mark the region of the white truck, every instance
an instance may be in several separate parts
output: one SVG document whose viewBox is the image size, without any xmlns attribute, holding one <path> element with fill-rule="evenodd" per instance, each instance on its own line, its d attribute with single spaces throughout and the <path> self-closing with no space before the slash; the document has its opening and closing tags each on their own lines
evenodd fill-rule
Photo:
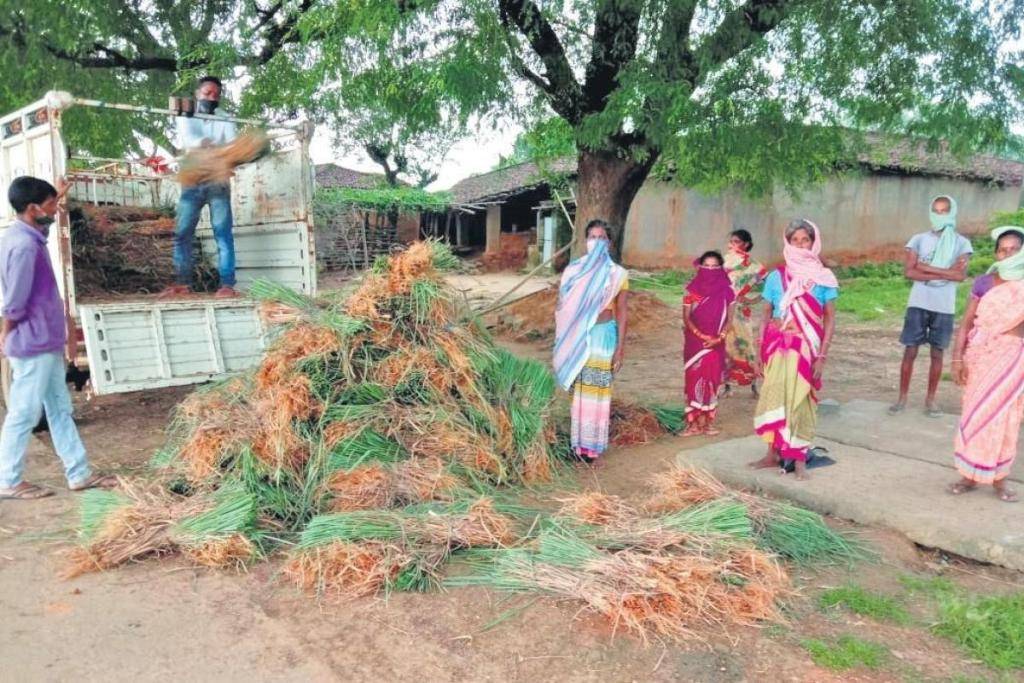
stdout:
<svg viewBox="0 0 1024 683">
<path fill-rule="evenodd" d="M 112 303 L 90 303 L 77 301 L 68 203 L 155 207 L 175 205 L 180 188 L 172 175 L 158 173 L 135 161 L 90 159 L 73 163 L 61 131 L 61 113 L 70 106 L 99 107 L 115 126 L 123 110 L 170 117 L 174 111 L 80 99 L 65 93 L 51 92 L 43 99 L 0 118 L 0 231 L 6 229 L 15 217 L 6 197 L 11 180 L 22 175 L 32 175 L 56 183 L 62 176 L 72 185 L 49 236 L 48 247 L 61 292 L 75 320 L 88 364 L 92 391 L 98 395 L 204 382 L 255 366 L 261 357 L 267 338 L 254 301 L 244 298 L 223 300 L 200 296 L 179 301 L 159 301 L 152 297 L 122 298 Z M 243 293 L 255 278 L 277 282 L 311 296 L 317 292 L 312 213 L 313 175 L 309 158 L 310 124 L 266 126 L 275 151 L 258 161 L 239 167 L 231 183 L 238 286 Z M 197 229 L 204 258 L 215 259 L 216 249 L 206 210 Z M 10 370 L 4 358 L 2 372 L 4 395 L 6 401 Z M 224 117 L 241 124 L 260 124 L 254 121 Z"/>
</svg>

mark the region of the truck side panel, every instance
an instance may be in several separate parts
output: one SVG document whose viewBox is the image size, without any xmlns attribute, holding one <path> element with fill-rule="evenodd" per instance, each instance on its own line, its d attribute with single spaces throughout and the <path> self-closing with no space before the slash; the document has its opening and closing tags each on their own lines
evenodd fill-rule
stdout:
<svg viewBox="0 0 1024 683">
<path fill-rule="evenodd" d="M 147 302 L 91 305 L 86 303 L 80 307 L 81 321 L 85 332 L 92 382 L 97 395 L 196 383 L 254 367 L 259 362 L 266 344 L 265 332 L 253 303 L 245 300 L 165 302 L 157 306 Z"/>
</svg>

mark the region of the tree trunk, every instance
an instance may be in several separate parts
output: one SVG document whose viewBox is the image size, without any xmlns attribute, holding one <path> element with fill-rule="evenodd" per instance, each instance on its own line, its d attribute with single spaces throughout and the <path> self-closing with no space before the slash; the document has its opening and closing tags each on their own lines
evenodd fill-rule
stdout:
<svg viewBox="0 0 1024 683">
<path fill-rule="evenodd" d="M 585 227 L 591 219 L 603 219 L 611 226 L 612 254 L 621 259 L 626 218 L 632 202 L 654 164 L 654 155 L 644 162 L 619 157 L 614 151 L 603 151 L 581 150 L 578 157 L 578 174 L 576 194 L 576 210 L 575 219 L 576 243 L 573 250 L 574 254 L 582 254 L 585 250 Z"/>
</svg>

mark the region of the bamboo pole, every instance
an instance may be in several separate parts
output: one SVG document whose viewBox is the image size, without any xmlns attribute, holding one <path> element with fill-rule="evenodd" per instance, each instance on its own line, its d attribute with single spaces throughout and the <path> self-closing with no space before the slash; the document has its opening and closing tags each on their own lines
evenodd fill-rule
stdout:
<svg viewBox="0 0 1024 683">
<path fill-rule="evenodd" d="M 513 302 L 506 300 L 509 296 L 519 289 L 537 273 L 554 261 L 573 246 L 575 242 L 575 228 L 572 220 L 561 197 L 556 190 L 554 195 L 573 230 L 573 235 L 569 242 L 552 255 L 549 259 L 539 265 L 531 271 L 513 287 L 501 296 L 489 306 L 479 311 L 477 311 L 478 315 L 484 315 L 499 309 Z"/>
<path fill-rule="evenodd" d="M 137 105 L 132 105 L 108 102 L 97 100 L 76 97 L 72 100 L 75 105 L 142 113 L 172 116 L 180 116 L 175 110 Z M 305 123 L 287 124 L 226 116 L 204 114 L 196 112 L 192 114 L 192 118 L 217 121 L 226 121 L 243 124 L 263 126 L 269 125 L 273 127 L 300 130 L 306 125 Z"/>
</svg>

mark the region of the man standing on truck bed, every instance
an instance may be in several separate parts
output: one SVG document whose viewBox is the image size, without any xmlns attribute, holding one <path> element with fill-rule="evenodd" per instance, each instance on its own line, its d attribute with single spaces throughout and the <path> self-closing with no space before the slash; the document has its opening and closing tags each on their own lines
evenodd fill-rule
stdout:
<svg viewBox="0 0 1024 683">
<path fill-rule="evenodd" d="M 177 222 L 174 239 L 174 263 L 177 280 L 161 294 L 161 298 L 172 298 L 189 294 L 193 283 L 194 269 L 194 235 L 203 205 L 209 205 L 211 222 L 218 251 L 218 264 L 220 287 L 214 296 L 221 298 L 235 297 L 235 259 L 230 188 L 230 183 L 203 183 L 195 186 L 182 188 L 177 210 Z M 181 117 L 177 120 L 178 145 L 184 151 L 197 148 L 229 143 L 237 137 L 234 122 Z M 196 92 L 197 114 L 222 115 L 218 107 L 222 91 L 222 82 L 214 76 L 205 76 L 200 80 Z"/>
<path fill-rule="evenodd" d="M 3 325 L 0 331 L 0 344 L 12 367 L 13 375 L 6 415 L 0 435 L 0 499 L 35 499 L 53 495 L 52 491 L 21 480 L 29 435 L 39 421 L 44 407 L 54 448 L 63 463 L 69 488 L 74 491 L 113 485 L 113 478 L 91 474 L 85 451 L 72 417 L 72 404 L 65 380 L 65 355 L 73 359 L 77 344 L 73 321 L 60 295 L 46 245 L 49 228 L 54 222 L 61 194 L 50 183 L 34 177 L 23 176 L 12 180 L 7 198 L 18 216 L 0 239 L 0 284 L 3 294 Z"/>
</svg>

